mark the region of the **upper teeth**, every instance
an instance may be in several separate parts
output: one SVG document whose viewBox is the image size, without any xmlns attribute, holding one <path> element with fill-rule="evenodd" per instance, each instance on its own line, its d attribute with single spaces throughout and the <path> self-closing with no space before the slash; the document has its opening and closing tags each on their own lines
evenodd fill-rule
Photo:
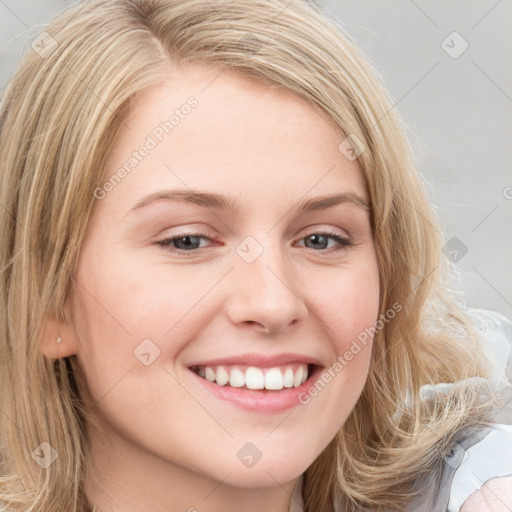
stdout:
<svg viewBox="0 0 512 512">
<path fill-rule="evenodd" d="M 308 366 L 305 364 L 298 364 L 268 368 L 260 368 L 253 366 L 246 367 L 236 366 L 221 366 L 215 367 L 207 366 L 203 366 L 196 368 L 196 373 L 202 377 L 221 386 L 228 384 L 233 387 L 241 387 L 245 386 L 249 389 L 257 389 L 280 390 L 284 388 L 298 387 L 307 380 L 308 374 Z"/>
</svg>

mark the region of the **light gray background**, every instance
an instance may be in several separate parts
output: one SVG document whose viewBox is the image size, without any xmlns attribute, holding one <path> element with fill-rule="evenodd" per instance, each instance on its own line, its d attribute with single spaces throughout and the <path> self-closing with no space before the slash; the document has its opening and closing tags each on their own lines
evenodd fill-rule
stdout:
<svg viewBox="0 0 512 512">
<path fill-rule="evenodd" d="M 427 185 L 430 197 L 440 216 L 445 235 L 461 273 L 460 287 L 469 306 L 493 309 L 512 318 L 512 44 L 512 0 L 323 0 L 323 4 L 353 38 L 383 78 L 398 109 L 409 127 L 409 135 Z M 0 0 L 0 93 L 24 51 L 46 22 L 69 2 L 62 0 Z M 467 43 L 468 48 L 457 56 Z"/>
</svg>

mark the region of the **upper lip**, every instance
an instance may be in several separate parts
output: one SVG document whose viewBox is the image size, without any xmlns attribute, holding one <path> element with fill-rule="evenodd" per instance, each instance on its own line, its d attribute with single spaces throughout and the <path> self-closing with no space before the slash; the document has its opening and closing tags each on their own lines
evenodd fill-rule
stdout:
<svg viewBox="0 0 512 512">
<path fill-rule="evenodd" d="M 197 361 L 189 365 L 189 367 L 202 366 L 237 365 L 235 364 L 262 367 L 271 367 L 295 363 L 314 364 L 312 365 L 322 366 L 320 362 L 314 357 L 296 353 L 282 353 L 271 356 L 254 353 L 249 353 L 233 356 L 214 359 Z"/>
</svg>

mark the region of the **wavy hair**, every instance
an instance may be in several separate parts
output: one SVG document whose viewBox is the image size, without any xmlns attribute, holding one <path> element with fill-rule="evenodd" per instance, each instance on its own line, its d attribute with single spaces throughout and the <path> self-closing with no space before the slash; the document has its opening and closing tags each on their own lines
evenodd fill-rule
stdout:
<svg viewBox="0 0 512 512">
<path fill-rule="evenodd" d="M 0 497 L 16 509 L 45 512 L 91 510 L 82 486 L 87 466 L 86 404 L 83 378 L 75 356 L 54 360 L 44 357 L 40 347 L 45 318 L 52 314 L 63 320 L 65 303 L 72 290 L 74 269 L 94 201 L 94 190 L 103 183 L 106 161 L 130 104 L 139 91 L 166 78 L 173 64 L 202 63 L 236 70 L 273 87 L 282 87 L 311 104 L 340 134 L 340 142 L 350 134 L 366 146 L 357 159 L 371 202 L 371 220 L 380 273 L 380 314 L 385 314 L 394 303 L 403 309 L 376 334 L 367 382 L 357 404 L 336 436 L 306 471 L 302 490 L 306 512 L 332 512 L 334 499 L 345 511 L 401 509 L 409 499 L 416 479 L 437 466 L 452 435 L 465 426 L 484 422 L 486 408 L 474 385 L 455 386 L 450 394 L 422 401 L 419 390 L 425 385 L 487 376 L 472 325 L 448 287 L 449 269 L 442 251 L 443 241 L 436 219 L 430 207 L 406 135 L 406 128 L 385 89 L 383 80 L 335 19 L 308 0 L 88 0 L 72 5 L 50 22 L 42 36 L 43 46 L 29 50 L 11 80 L 0 103 L 0 291 L 0 375 L 2 467 Z M 30 453 L 45 440 L 60 454 L 56 462 L 46 469 L 35 464 Z"/>
</svg>

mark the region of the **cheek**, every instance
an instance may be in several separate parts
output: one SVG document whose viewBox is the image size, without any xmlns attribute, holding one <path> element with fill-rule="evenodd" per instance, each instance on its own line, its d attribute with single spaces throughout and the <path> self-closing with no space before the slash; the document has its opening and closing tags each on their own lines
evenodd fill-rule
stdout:
<svg viewBox="0 0 512 512">
<path fill-rule="evenodd" d="M 136 258 L 127 256 L 113 247 L 107 246 L 93 252 L 85 250 L 76 272 L 75 315 L 80 343 L 78 358 L 83 369 L 93 398 L 98 400 L 129 372 L 131 378 L 139 379 L 143 382 L 148 369 L 144 364 L 149 360 L 157 362 L 152 366 L 159 366 L 162 361 L 172 361 L 201 327 L 202 318 L 197 317 L 199 312 L 205 313 L 205 301 L 200 301 L 216 283 L 219 275 L 213 271 L 194 274 L 185 267 L 177 269 L 163 263 L 151 263 L 147 257 Z M 168 386 L 169 377 L 165 380 Z"/>
<path fill-rule="evenodd" d="M 107 324 L 111 324 L 116 331 L 120 326 L 124 334 L 162 337 L 180 323 L 218 281 L 221 271 L 217 268 L 205 265 L 199 269 L 187 264 L 181 265 L 166 261 L 162 249 L 147 247 L 138 251 L 122 251 L 107 247 L 101 260 L 95 256 L 85 264 L 79 275 L 91 297 L 84 294 L 84 301 L 91 303 L 90 309 Z"/>
<path fill-rule="evenodd" d="M 378 269 L 375 258 L 369 257 L 368 259 L 350 267 L 335 269 L 324 279 L 326 286 L 311 293 L 312 303 L 316 314 L 327 329 L 327 334 L 331 339 L 335 350 L 339 354 L 347 350 L 351 343 L 359 334 L 375 324 L 379 310 L 379 278 Z"/>
<path fill-rule="evenodd" d="M 376 260 L 372 257 L 367 264 L 337 269 L 324 280 L 329 285 L 323 288 L 322 293 L 318 290 L 309 294 L 311 299 L 310 307 L 318 319 L 318 324 L 330 342 L 330 351 L 331 364 L 326 368 L 318 381 L 307 392 L 302 398 L 303 402 L 317 408 L 335 432 L 347 418 L 355 404 L 366 382 L 371 357 L 374 330 L 379 310 L 379 278 Z"/>
</svg>

